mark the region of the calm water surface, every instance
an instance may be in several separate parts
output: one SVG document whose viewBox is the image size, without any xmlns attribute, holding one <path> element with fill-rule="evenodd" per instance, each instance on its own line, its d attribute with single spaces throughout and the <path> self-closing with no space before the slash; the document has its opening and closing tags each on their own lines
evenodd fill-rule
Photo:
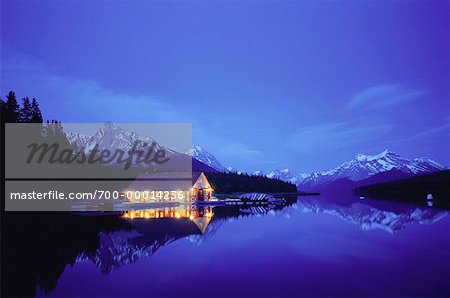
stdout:
<svg viewBox="0 0 450 298">
<path fill-rule="evenodd" d="M 217 207 L 203 210 L 195 210 L 185 206 L 173 209 L 130 212 L 122 216 L 124 227 L 119 226 L 115 231 L 99 231 L 98 242 L 94 248 L 78 253 L 72 265 L 66 264 L 54 285 L 42 289 L 38 282 L 36 289 L 36 296 L 260 296 L 336 296 L 340 295 L 377 296 L 450 296 L 450 217 L 448 211 L 404 204 L 365 200 L 342 200 L 331 196 L 301 197 L 284 207 L 238 208 Z"/>
</svg>

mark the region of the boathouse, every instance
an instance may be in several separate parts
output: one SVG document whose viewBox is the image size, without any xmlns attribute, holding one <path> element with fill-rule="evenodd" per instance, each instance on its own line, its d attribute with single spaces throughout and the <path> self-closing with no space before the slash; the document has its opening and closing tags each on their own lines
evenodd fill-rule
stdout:
<svg viewBox="0 0 450 298">
<path fill-rule="evenodd" d="M 212 196 L 212 192 L 214 191 L 206 177 L 204 173 L 202 171 L 200 174 L 195 180 L 192 187 L 192 200 L 195 201 L 207 201 L 211 200 Z"/>
<path fill-rule="evenodd" d="M 193 173 L 191 185 L 189 181 L 167 181 L 163 180 L 159 181 L 151 181 L 151 185 L 144 179 L 153 178 L 146 174 L 139 175 L 136 180 L 133 181 L 127 189 L 123 190 L 121 196 L 125 202 L 132 203 L 172 202 L 183 202 L 210 201 L 212 198 L 212 192 L 214 191 L 204 173 L 202 172 Z M 173 189 L 168 189 L 168 187 L 173 187 Z"/>
</svg>

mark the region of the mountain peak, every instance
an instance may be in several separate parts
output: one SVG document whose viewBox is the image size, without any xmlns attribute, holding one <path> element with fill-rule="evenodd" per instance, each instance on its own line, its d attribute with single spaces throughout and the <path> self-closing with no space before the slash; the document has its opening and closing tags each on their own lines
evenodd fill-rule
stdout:
<svg viewBox="0 0 450 298">
<path fill-rule="evenodd" d="M 354 158 L 355 160 L 360 161 L 371 161 L 387 157 L 391 156 L 392 157 L 401 157 L 396 153 L 387 149 L 385 149 L 385 150 L 378 154 L 374 155 L 360 154 L 356 154 Z"/>
<path fill-rule="evenodd" d="M 356 154 L 354 158 L 354 159 L 359 161 L 363 161 L 367 160 L 369 156 L 364 154 Z"/>
<path fill-rule="evenodd" d="M 327 171 L 319 172 L 315 172 L 308 174 L 295 173 L 287 169 L 273 171 L 265 176 L 272 178 L 276 178 L 294 183 L 299 187 L 314 187 L 320 185 L 325 185 L 340 180 L 345 179 L 353 181 L 359 181 L 383 172 L 398 171 L 405 173 L 407 175 L 416 175 L 429 173 L 445 169 L 446 167 L 431 159 L 427 158 L 417 158 L 413 160 L 407 159 L 392 151 L 387 149 L 376 155 L 356 154 L 353 159 Z"/>
<path fill-rule="evenodd" d="M 110 121 L 108 121 L 104 123 L 104 127 L 107 128 L 112 128 L 117 126 L 112 122 Z"/>
<path fill-rule="evenodd" d="M 238 171 L 234 168 L 230 166 L 226 168 L 229 172 L 236 172 Z"/>
<path fill-rule="evenodd" d="M 395 153 L 390 151 L 387 149 L 385 149 L 385 150 L 378 154 L 372 157 L 377 158 L 382 158 L 387 156 L 388 155 L 393 154 L 391 153 L 395 154 Z"/>
<path fill-rule="evenodd" d="M 372 156 L 373 159 L 376 159 L 392 156 L 398 157 L 401 156 L 396 153 L 387 149 L 384 150 L 384 151 L 377 155 Z"/>
<path fill-rule="evenodd" d="M 219 171 L 224 172 L 230 171 L 228 170 L 217 160 L 215 156 L 204 149 L 198 145 L 194 144 L 187 154 L 191 155 L 194 158 L 207 165 Z"/>
</svg>

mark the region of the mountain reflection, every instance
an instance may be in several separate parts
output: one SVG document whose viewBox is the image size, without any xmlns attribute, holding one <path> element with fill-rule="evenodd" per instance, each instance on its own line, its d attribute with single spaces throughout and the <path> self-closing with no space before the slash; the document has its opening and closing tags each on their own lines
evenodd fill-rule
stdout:
<svg viewBox="0 0 450 298">
<path fill-rule="evenodd" d="M 377 229 L 393 234 L 414 223 L 425 224 L 431 224 L 446 216 L 447 212 L 436 209 L 402 205 L 402 210 L 395 210 L 395 205 L 391 204 L 391 209 L 386 210 L 357 201 L 349 201 L 345 204 L 326 199 L 322 197 L 300 197 L 299 201 L 295 200 L 287 204 L 290 208 L 285 205 L 277 205 L 242 207 L 233 208 L 224 206 L 210 207 L 198 207 L 194 205 L 184 205 L 175 207 L 144 210 L 132 210 L 124 212 L 120 217 L 127 221 L 133 230 L 129 232 L 101 233 L 100 238 L 100 247 L 94 255 L 81 254 L 77 261 L 91 260 L 104 274 L 108 274 L 119 267 L 153 255 L 156 251 L 179 239 L 186 238 L 193 246 L 199 246 L 206 240 L 212 237 L 215 233 L 226 220 L 233 217 L 260 216 L 265 215 L 289 217 L 294 213 L 312 213 L 336 216 L 350 223 L 358 226 L 361 230 L 366 231 Z"/>
<path fill-rule="evenodd" d="M 263 216 L 281 216 L 285 218 L 300 216 L 304 213 L 321 214 L 336 216 L 367 231 L 374 229 L 381 229 L 394 234 L 414 223 L 425 224 L 432 224 L 447 215 L 447 211 L 437 209 L 401 204 L 391 204 L 379 203 L 378 206 L 367 201 L 352 200 L 344 202 L 330 198 L 320 197 L 303 197 L 287 199 L 286 204 L 279 205 L 275 204 L 262 206 L 212 206 L 180 205 L 175 207 L 140 210 L 131 210 L 120 213 L 103 213 L 99 216 L 84 216 L 73 213 L 54 212 L 46 213 L 39 212 L 5 213 L 3 229 L 5 240 L 2 244 L 5 258 L 2 262 L 2 287 L 5 296 L 35 296 L 36 285 L 45 292 L 53 291 L 67 264 L 73 266 L 82 261 L 92 262 L 102 273 L 109 274 L 120 267 L 151 256 L 157 251 L 176 241 L 184 239 L 194 246 L 202 245 L 206 241 L 210 241 L 223 224 L 230 220 L 238 220 L 242 217 Z"/>
<path fill-rule="evenodd" d="M 208 227 L 214 214 L 210 206 L 202 207 L 198 207 L 194 205 L 180 205 L 182 206 L 143 210 L 131 210 L 123 212 L 120 217 L 128 223 L 132 230 L 130 231 L 121 231 L 110 233 L 101 233 L 99 237 L 99 247 L 94 254 L 83 253 L 77 258 L 77 262 L 81 261 L 90 260 L 100 269 L 102 273 L 108 274 L 119 267 L 136 261 L 143 258 L 148 258 L 161 248 L 181 238 L 187 237 L 191 235 L 203 235 Z"/>
<path fill-rule="evenodd" d="M 345 203 L 336 203 L 337 200 L 322 198 L 310 198 L 306 199 L 300 199 L 294 207 L 298 209 L 303 213 L 307 213 L 326 214 L 338 217 L 349 223 L 356 225 L 363 231 L 376 230 L 382 230 L 394 234 L 404 229 L 409 225 L 414 224 L 432 224 L 448 215 L 447 211 L 431 208 L 427 208 L 389 202 L 370 201 L 358 201 L 352 200 Z"/>
</svg>

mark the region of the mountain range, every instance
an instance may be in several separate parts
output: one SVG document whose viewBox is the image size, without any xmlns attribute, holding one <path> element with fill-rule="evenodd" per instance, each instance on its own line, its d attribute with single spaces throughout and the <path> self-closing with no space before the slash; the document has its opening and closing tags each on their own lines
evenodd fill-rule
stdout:
<svg viewBox="0 0 450 298">
<path fill-rule="evenodd" d="M 121 127 L 110 122 L 107 122 L 102 126 L 91 136 L 78 133 L 66 133 L 69 143 L 77 149 L 89 153 L 97 144 L 99 151 L 107 149 L 112 151 L 121 150 L 128 154 L 127 152 L 131 150 L 134 144 L 136 143 L 136 150 L 146 152 L 150 146 L 154 143 L 154 150 L 164 150 L 172 162 L 172 165 L 179 165 L 184 166 L 190 158 L 187 154 L 178 152 L 160 144 L 152 138 L 124 129 Z M 198 168 L 202 171 L 206 171 L 215 170 L 196 160 L 192 163 L 194 168 Z M 142 162 L 138 163 L 133 157 L 133 167 L 145 168 L 149 165 Z M 162 168 L 166 165 L 151 165 L 154 167 Z M 113 165 L 117 160 L 113 160 L 107 165 Z"/>
<path fill-rule="evenodd" d="M 262 171 L 256 171 L 250 174 L 260 176 L 265 176 L 269 178 L 274 178 L 293 183 L 301 190 L 311 190 L 337 186 L 344 187 L 351 185 L 352 187 L 368 185 L 371 183 L 378 183 L 396 179 L 399 179 L 441 171 L 446 169 L 446 167 L 430 158 L 422 157 L 412 159 L 407 159 L 392 151 L 386 150 L 376 155 L 356 154 L 353 159 L 327 171 L 308 173 L 298 173 L 289 169 L 275 170 L 265 175 Z M 217 159 L 213 154 L 196 145 L 190 152 L 192 156 L 207 165 L 221 172 L 229 172 L 242 173 L 233 167 L 225 168 Z"/>
<path fill-rule="evenodd" d="M 114 150 L 119 149 L 126 152 L 130 150 L 134 142 L 138 141 L 138 145 L 137 150 L 142 150 L 142 144 L 149 144 L 156 143 L 155 150 L 164 149 L 171 158 L 189 155 L 193 157 L 192 167 L 193 171 L 216 172 L 214 171 L 229 172 L 213 155 L 199 146 L 195 145 L 187 152 L 181 153 L 175 151 L 167 147 L 160 145 L 152 138 L 130 131 L 126 130 L 115 124 L 110 122 L 108 122 L 98 129 L 94 135 L 88 135 L 70 132 L 66 134 L 68 139 L 69 143 L 79 150 L 83 150 L 87 154 L 97 143 L 99 146 L 99 150 L 106 149 Z"/>
<path fill-rule="evenodd" d="M 444 170 L 446 167 L 429 158 L 421 157 L 413 159 L 407 159 L 392 151 L 386 150 L 376 155 L 356 154 L 353 159 L 327 171 L 308 173 L 298 173 L 289 169 L 275 170 L 265 175 L 262 171 L 257 171 L 251 174 L 273 178 L 293 183 L 301 190 L 311 190 L 339 184 L 344 185 L 353 184 L 357 182 L 358 186 L 366 185 L 365 180 L 376 183 Z M 112 123 L 108 122 L 92 136 L 88 136 L 77 133 L 67 133 L 68 141 L 78 148 L 83 148 L 87 151 L 97 144 L 102 148 L 110 148 L 128 151 L 136 140 L 150 144 L 155 141 L 153 139 L 133 132 L 127 131 Z M 157 148 L 166 149 L 169 155 L 176 156 L 190 155 L 193 159 L 193 169 L 208 172 L 213 171 L 242 173 L 232 167 L 224 167 L 214 155 L 198 145 L 194 145 L 187 153 L 180 153 L 157 144 Z"/>
<path fill-rule="evenodd" d="M 299 190 L 322 190 L 326 188 L 334 188 L 338 187 L 344 189 L 351 187 L 359 187 L 371 184 L 406 178 L 413 176 L 431 173 L 447 169 L 446 167 L 430 158 L 422 157 L 412 159 L 407 159 L 392 151 L 386 150 L 376 155 L 356 154 L 353 159 L 327 171 L 308 173 L 298 173 L 289 169 L 275 170 L 265 175 L 262 171 L 256 171 L 250 174 L 255 175 L 278 179 L 295 184 Z M 191 151 L 191 155 L 205 164 L 221 172 L 227 172 L 242 173 L 233 167 L 225 168 L 217 159 L 214 155 L 197 145 L 195 145 Z"/>
<path fill-rule="evenodd" d="M 327 171 L 308 173 L 298 173 L 289 169 L 275 170 L 265 175 L 262 171 L 256 171 L 250 174 L 258 176 L 264 176 L 289 182 L 295 184 L 299 190 L 316 191 L 322 191 L 325 189 L 335 188 L 346 189 L 364 186 L 377 183 L 406 178 L 419 175 L 427 174 L 447 169 L 446 167 L 430 158 L 422 157 L 412 159 L 407 159 L 392 151 L 386 150 L 376 155 L 356 154 L 353 159 Z M 224 168 L 214 155 L 208 152 L 197 145 L 194 151 L 193 157 L 197 158 L 206 164 L 221 172 L 229 172 L 242 173 L 232 167 Z"/>
<path fill-rule="evenodd" d="M 389 150 L 385 150 L 379 154 L 373 155 L 356 154 L 353 159 L 327 171 L 319 172 L 315 172 L 307 174 L 303 173 L 294 173 L 288 169 L 273 171 L 265 176 L 272 178 L 276 178 L 296 184 L 299 189 L 312 189 L 326 186 L 338 182 L 341 184 L 345 181 L 347 183 L 363 181 L 369 179 L 374 183 L 424 174 L 445 170 L 446 167 L 431 159 L 422 157 L 413 159 L 412 160 L 402 157 L 398 154 Z"/>
</svg>

